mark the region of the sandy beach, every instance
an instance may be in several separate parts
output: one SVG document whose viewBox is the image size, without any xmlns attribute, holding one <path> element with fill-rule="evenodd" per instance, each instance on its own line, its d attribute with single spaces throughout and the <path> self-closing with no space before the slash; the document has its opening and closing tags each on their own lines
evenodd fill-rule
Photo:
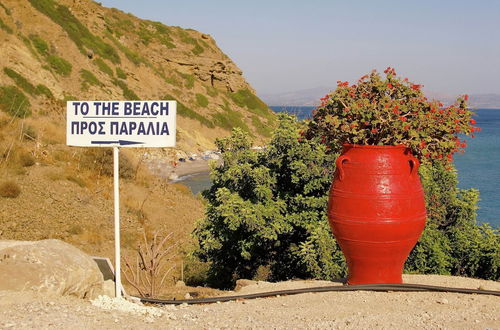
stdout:
<svg viewBox="0 0 500 330">
<path fill-rule="evenodd" d="M 214 160 L 208 160 L 198 159 L 193 161 L 187 160 L 183 162 L 178 161 L 175 163 L 171 161 L 163 160 L 151 160 L 146 162 L 146 166 L 152 174 L 163 178 L 171 182 L 188 175 L 203 173 L 208 173 L 210 170 L 209 163 Z"/>
</svg>

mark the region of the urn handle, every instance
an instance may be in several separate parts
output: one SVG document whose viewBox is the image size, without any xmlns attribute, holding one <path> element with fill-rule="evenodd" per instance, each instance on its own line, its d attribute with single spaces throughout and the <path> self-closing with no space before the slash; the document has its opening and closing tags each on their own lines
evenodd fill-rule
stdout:
<svg viewBox="0 0 500 330">
<path fill-rule="evenodd" d="M 420 164 L 420 163 L 416 157 L 410 156 L 409 162 L 410 166 L 410 176 L 413 177 L 418 176 L 418 171 Z"/>
<path fill-rule="evenodd" d="M 344 175 L 345 176 L 343 167 L 346 162 L 350 161 L 350 159 L 348 156 L 342 155 L 338 157 L 336 161 L 336 166 L 339 176 L 338 176 L 340 181 L 342 181 L 344 179 Z"/>
</svg>

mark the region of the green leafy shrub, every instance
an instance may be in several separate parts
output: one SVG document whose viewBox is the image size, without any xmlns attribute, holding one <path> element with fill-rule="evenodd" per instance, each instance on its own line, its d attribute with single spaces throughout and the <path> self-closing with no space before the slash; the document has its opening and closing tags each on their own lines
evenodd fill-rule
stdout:
<svg viewBox="0 0 500 330">
<path fill-rule="evenodd" d="M 115 38 L 109 33 L 106 33 L 107 38 L 110 39 L 117 48 L 133 63 L 136 65 L 138 65 L 142 63 L 148 63 L 146 59 L 145 59 L 137 53 L 131 50 L 125 46 L 123 45 Z"/>
<path fill-rule="evenodd" d="M 83 90 L 87 90 L 89 85 L 90 86 L 102 86 L 102 84 L 95 75 L 91 72 L 87 70 L 81 68 L 80 72 L 80 76 L 82 80 L 82 88 Z"/>
<path fill-rule="evenodd" d="M 96 58 L 94 62 L 102 72 L 106 74 L 112 78 L 114 77 L 114 73 L 112 69 L 100 58 Z"/>
<path fill-rule="evenodd" d="M 21 192 L 21 188 L 15 181 L 9 180 L 5 181 L 0 184 L 0 196 L 6 198 L 15 198 L 19 196 Z"/>
<path fill-rule="evenodd" d="M 185 81 L 184 87 L 189 88 L 187 89 L 191 89 L 194 87 L 195 79 L 194 75 L 190 74 L 186 74 L 179 72 L 177 73 L 186 80 Z"/>
<path fill-rule="evenodd" d="M 49 46 L 47 42 L 39 36 L 34 34 L 31 34 L 29 37 L 33 45 L 40 55 L 44 56 L 44 57 L 49 55 Z"/>
<path fill-rule="evenodd" d="M 55 55 L 48 55 L 46 59 L 52 69 L 58 74 L 64 76 L 69 76 L 72 70 L 72 66 L 71 63 L 60 57 Z"/>
<path fill-rule="evenodd" d="M 141 99 L 135 94 L 135 92 L 130 89 L 129 88 L 127 84 L 122 80 L 114 79 L 113 82 L 116 86 L 118 86 L 122 89 L 123 95 L 126 100 L 137 100 Z"/>
<path fill-rule="evenodd" d="M 116 67 L 116 74 L 118 78 L 123 79 L 127 79 L 127 75 L 126 74 L 120 67 Z"/>
<path fill-rule="evenodd" d="M 2 7 L 7 15 L 10 16 L 12 12 L 11 11 L 11 10 L 4 5 L 5 4 L 0 3 L 0 7 Z"/>
<path fill-rule="evenodd" d="M 31 105 L 29 100 L 23 92 L 14 86 L 0 86 L 0 109 L 5 112 L 13 116 L 22 118 L 27 117 L 31 115 Z"/>
<path fill-rule="evenodd" d="M 204 52 L 203 46 L 202 48 L 199 44 L 196 44 L 194 48 L 191 50 L 194 55 L 198 55 Z"/>
<path fill-rule="evenodd" d="M 206 217 L 198 222 L 194 235 L 200 248 L 196 253 L 200 260 L 208 263 L 208 283 L 220 287 L 231 287 L 237 278 L 256 278 L 259 269 L 269 269 L 268 280 L 281 280 L 291 278 L 309 278 L 330 279 L 342 277 L 346 274 L 346 265 L 340 250 L 330 231 L 326 214 L 328 192 L 335 166 L 334 161 L 337 155 L 327 150 L 323 144 L 305 139 L 300 134 L 303 127 L 287 116 L 283 116 L 266 149 L 258 153 L 252 151 L 249 136 L 237 128 L 230 137 L 217 140 L 216 144 L 222 155 L 222 162 L 212 168 L 211 177 L 213 186 L 203 194 L 207 201 Z M 498 231 L 485 224 L 476 225 L 478 191 L 457 189 L 456 172 L 446 170 L 445 165 L 438 163 L 422 165 L 420 173 L 424 187 L 429 215 L 428 224 L 420 240 L 410 255 L 405 266 L 405 272 L 431 274 L 451 274 L 496 280 L 500 279 L 500 236 Z"/>
<path fill-rule="evenodd" d="M 182 83 L 178 78 L 173 75 L 172 76 L 166 77 L 165 80 L 168 84 L 179 87 L 182 87 Z"/>
<path fill-rule="evenodd" d="M 47 97 L 49 99 L 54 99 L 54 97 L 50 89 L 44 85 L 42 84 L 38 84 L 36 87 L 37 91 L 39 95 L 43 95 Z"/>
<path fill-rule="evenodd" d="M 156 40 L 170 49 L 176 48 L 175 44 L 170 36 L 170 29 L 162 24 L 158 22 L 147 21 L 149 22 L 142 22 L 140 28 L 137 33 L 142 42 L 147 45 L 154 40 Z"/>
<path fill-rule="evenodd" d="M 51 19 L 55 23 L 62 27 L 65 30 L 69 37 L 76 45 L 82 54 L 86 55 L 88 50 L 92 50 L 97 54 L 107 59 L 116 64 L 120 63 L 120 57 L 114 48 L 106 43 L 100 38 L 91 33 L 71 12 L 66 6 L 58 4 L 55 0 L 29 0 L 30 4 L 36 9 Z"/>
<path fill-rule="evenodd" d="M 256 130 L 258 134 L 263 135 L 261 136 L 267 137 L 271 136 L 272 131 L 271 127 L 273 127 L 271 125 L 267 125 L 262 122 L 262 118 L 257 117 L 259 116 L 252 115 L 251 120 L 252 120 L 252 124 Z"/>
<path fill-rule="evenodd" d="M 196 93 L 196 98 L 197 104 L 201 107 L 207 107 L 209 103 L 207 98 L 202 94 Z"/>
<path fill-rule="evenodd" d="M 209 283 L 221 287 L 231 287 L 237 278 L 254 278 L 260 266 L 269 267 L 269 280 L 281 280 L 293 278 L 320 278 L 331 279 L 341 277 L 345 274 L 345 267 L 341 253 L 331 234 L 326 216 L 327 194 L 334 157 L 327 155 L 325 147 L 313 142 L 299 139 L 299 124 L 291 117 L 283 115 L 279 125 L 265 151 L 258 153 L 251 150 L 251 138 L 240 129 L 235 129 L 230 137 L 216 140 L 216 145 L 221 152 L 223 161 L 212 169 L 211 176 L 213 187 L 203 193 L 208 202 L 205 219 L 199 222 L 194 232 L 200 247 L 197 255 L 204 261 L 210 262 Z"/>
<path fill-rule="evenodd" d="M 206 89 L 208 95 L 212 97 L 216 97 L 218 95 L 218 91 L 215 87 L 209 86 L 205 86 L 205 90 Z"/>
<path fill-rule="evenodd" d="M 185 43 L 193 45 L 194 47 L 191 51 L 194 55 L 198 55 L 204 52 L 204 48 L 199 44 L 198 40 L 190 36 L 190 34 L 184 30 L 180 29 L 179 28 L 178 33 L 180 40 L 184 43 Z"/>
<path fill-rule="evenodd" d="M 274 114 L 272 112 L 262 100 L 261 100 L 248 89 L 239 90 L 239 91 L 235 93 L 229 93 L 229 97 L 240 107 L 245 107 L 252 112 L 258 115 L 269 119 L 274 118 Z"/>
<path fill-rule="evenodd" d="M 500 232 L 487 224 L 478 225 L 476 221 L 479 192 L 474 189 L 459 189 L 456 171 L 447 169 L 443 164 L 436 163 L 422 165 L 420 173 L 425 192 L 428 217 L 428 223 L 421 238 L 407 260 L 405 269 L 410 272 L 461 275 L 496 280 L 500 279 Z"/>
<path fill-rule="evenodd" d="M 6 75 L 13 79 L 17 86 L 24 90 L 27 93 L 31 95 L 37 95 L 40 93 L 39 92 L 35 86 L 33 85 L 25 78 L 20 74 L 13 70 L 7 67 L 6 66 L 3 70 Z"/>
<path fill-rule="evenodd" d="M 199 114 L 190 108 L 186 106 L 176 98 L 171 95 L 166 95 L 162 98 L 165 100 L 176 100 L 177 102 L 177 114 L 184 117 L 193 119 L 198 121 L 203 125 L 210 128 L 214 128 L 215 127 L 213 123 L 209 120 L 203 116 Z"/>
<path fill-rule="evenodd" d="M 247 124 L 243 120 L 243 116 L 239 112 L 232 110 L 226 102 L 223 108 L 224 112 L 217 113 L 212 115 L 213 123 L 217 126 L 225 129 L 230 130 L 234 128 L 240 128 L 249 134 L 251 132 Z"/>
<path fill-rule="evenodd" d="M 1 29 L 5 31 L 10 34 L 14 33 L 13 32 L 12 28 L 11 28 L 7 25 L 4 23 L 2 19 L 0 19 L 0 29 Z"/>
</svg>

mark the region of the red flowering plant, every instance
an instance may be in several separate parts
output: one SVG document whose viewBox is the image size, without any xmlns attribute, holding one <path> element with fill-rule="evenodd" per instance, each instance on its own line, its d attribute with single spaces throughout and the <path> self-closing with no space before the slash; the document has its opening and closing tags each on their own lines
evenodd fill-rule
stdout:
<svg viewBox="0 0 500 330">
<path fill-rule="evenodd" d="M 480 129 L 474 126 L 477 122 L 471 118 L 474 114 L 467 105 L 468 96 L 464 95 L 457 98 L 454 104 L 445 107 L 438 101 L 427 99 L 421 90 L 422 86 L 396 76 L 395 70 L 389 67 L 384 71 L 385 78 L 375 71 L 360 78 L 356 84 L 351 85 L 347 82 L 339 81 L 336 89 L 321 99 L 321 105 L 313 111 L 313 117 L 305 133 L 307 138 L 318 138 L 332 150 L 338 152 L 342 144 L 387 145 L 404 145 L 410 148 L 415 156 L 422 161 L 430 160 L 435 161 L 452 162 L 454 152 L 465 149 L 465 141 L 459 138 L 460 134 L 471 136 Z"/>
</svg>

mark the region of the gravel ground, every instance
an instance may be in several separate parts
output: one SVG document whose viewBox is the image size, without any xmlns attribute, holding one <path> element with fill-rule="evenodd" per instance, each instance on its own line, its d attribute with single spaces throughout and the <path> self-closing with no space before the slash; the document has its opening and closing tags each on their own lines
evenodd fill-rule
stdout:
<svg viewBox="0 0 500 330">
<path fill-rule="evenodd" d="M 496 296 L 422 292 L 417 293 L 383 292 L 345 292 L 311 293 L 289 296 L 202 305 L 191 305 L 169 306 L 157 308 L 134 306 L 127 302 L 118 302 L 106 297 L 91 302 L 70 297 L 45 296 L 32 293 L 21 293 L 2 291 L 0 295 L 0 328 L 23 329 L 35 328 L 40 329 L 164 329 L 168 328 L 181 329 L 257 328 L 292 329 L 496 329 L 500 329 L 500 298 Z M 500 282 L 486 281 L 456 277 L 407 275 L 404 282 L 494 290 L 500 290 Z M 295 281 L 291 282 L 272 283 L 258 282 L 242 288 L 238 293 L 242 294 L 265 291 L 289 289 L 308 286 L 335 285 L 340 284 L 321 281 Z"/>
</svg>

